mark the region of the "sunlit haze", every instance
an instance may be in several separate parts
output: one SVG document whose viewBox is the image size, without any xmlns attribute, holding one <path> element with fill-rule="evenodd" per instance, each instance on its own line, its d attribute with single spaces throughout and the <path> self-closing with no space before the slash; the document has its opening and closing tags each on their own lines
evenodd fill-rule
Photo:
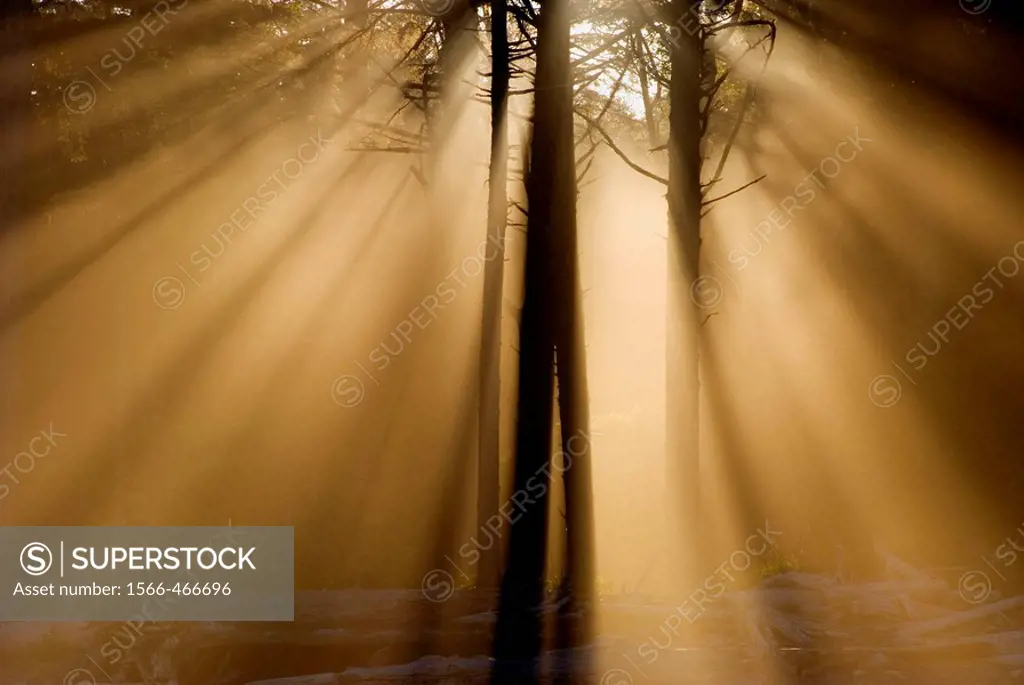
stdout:
<svg viewBox="0 0 1024 685">
<path fill-rule="evenodd" d="M 1024 663 L 1024 531 L 1022 443 L 1024 308 L 1024 83 L 1019 75 L 1021 28 L 1013 0 L 480 0 L 139 0 L 7 0 L 3 5 L 0 278 L 0 547 L 0 685 L 139 683 L 218 685 L 365 683 L 949 683 L 1018 683 Z M 98 596 L 44 606 L 15 587 L 65 580 L 34 576 L 24 542 L 49 545 L 43 526 L 134 527 L 133 539 L 164 546 L 162 527 L 290 527 L 295 551 L 275 537 L 253 537 L 258 571 L 278 579 L 235 585 L 236 609 L 199 595 L 155 616 L 127 600 L 104 615 Z"/>
</svg>

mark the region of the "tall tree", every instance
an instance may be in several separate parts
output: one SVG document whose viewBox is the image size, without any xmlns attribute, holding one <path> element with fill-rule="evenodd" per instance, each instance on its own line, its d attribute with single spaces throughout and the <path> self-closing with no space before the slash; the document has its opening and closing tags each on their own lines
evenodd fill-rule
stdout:
<svg viewBox="0 0 1024 685">
<path fill-rule="evenodd" d="M 571 601 L 565 605 L 564 615 L 574 617 L 570 642 L 586 641 L 591 627 L 587 621 L 593 593 L 595 574 L 589 401 L 579 260 L 576 201 L 578 196 L 573 118 L 573 76 L 570 60 L 571 32 L 570 14 L 566 0 L 559 4 L 551 23 L 546 28 L 551 44 L 551 95 L 555 144 L 552 150 L 554 169 L 551 190 L 554 205 L 551 210 L 553 294 L 557 310 L 555 329 L 556 369 L 565 497 L 567 534 L 566 569 Z"/>
<path fill-rule="evenodd" d="M 670 62 L 668 166 L 668 300 L 666 379 L 666 433 L 667 487 L 674 496 L 674 534 L 672 548 L 684 554 L 677 559 L 685 588 L 694 582 L 694 557 L 698 549 L 697 514 L 699 507 L 699 334 L 701 312 L 697 298 L 702 285 L 699 281 L 701 204 L 701 75 L 703 59 L 703 34 L 699 22 L 702 0 L 674 0 L 670 7 L 673 25 L 681 27 L 669 44 Z"/>
<path fill-rule="evenodd" d="M 487 223 L 488 253 L 495 252 L 485 265 L 480 358 L 477 519 L 481 526 L 498 511 L 500 494 L 500 380 L 501 322 L 504 270 L 504 248 L 508 209 L 507 198 L 507 113 L 509 82 L 509 54 L 507 16 L 507 0 L 491 0 L 491 80 L 490 95 L 491 117 L 491 142 L 489 172 L 489 197 Z M 483 551 L 478 568 L 477 584 L 482 587 L 494 587 L 498 584 L 501 553 L 500 545 L 495 544 L 489 550 Z"/>
<path fill-rule="evenodd" d="M 578 264 L 575 195 L 575 169 L 571 167 L 572 196 L 560 204 L 554 238 L 555 300 L 558 312 L 555 337 L 561 455 L 566 507 L 566 527 L 567 541 L 565 574 L 569 591 L 569 602 L 564 603 L 560 618 L 560 648 L 570 648 L 589 643 L 593 628 L 591 621 L 595 580 L 590 418 L 581 288 Z"/>
<path fill-rule="evenodd" d="M 551 467 L 549 454 L 552 434 L 556 319 L 566 298 L 557 296 L 559 284 L 566 282 L 568 264 L 561 258 L 569 247 L 565 231 L 575 232 L 575 163 L 572 118 L 572 77 L 569 58 L 570 18 L 567 0 L 545 0 L 538 18 L 533 122 L 526 183 L 528 205 L 523 305 L 521 311 L 519 385 L 517 412 L 515 490 L 535 492 L 538 479 L 546 488 L 512 525 L 509 560 L 502 582 L 494 650 L 496 661 L 493 682 L 537 683 L 539 677 L 536 661 L 542 646 L 542 624 L 538 610 L 543 598 L 548 522 L 547 492 Z"/>
</svg>

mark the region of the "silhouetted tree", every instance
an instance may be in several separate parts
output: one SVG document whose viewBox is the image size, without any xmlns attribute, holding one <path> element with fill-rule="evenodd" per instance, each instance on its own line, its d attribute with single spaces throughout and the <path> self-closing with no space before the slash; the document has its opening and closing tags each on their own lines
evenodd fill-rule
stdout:
<svg viewBox="0 0 1024 685">
<path fill-rule="evenodd" d="M 668 277 L 669 281 L 666 359 L 666 435 L 667 485 L 675 494 L 677 508 L 675 520 L 680 537 L 673 541 L 673 547 L 682 548 L 686 554 L 680 563 L 691 560 L 696 548 L 696 519 L 699 497 L 699 331 L 701 311 L 694 296 L 699 275 L 701 203 L 701 67 L 703 60 L 703 36 L 697 25 L 702 0 L 673 0 L 670 19 L 682 29 L 673 33 L 675 39 L 669 42 L 670 62 L 668 165 Z"/>
<path fill-rule="evenodd" d="M 528 208 L 523 302 L 520 325 L 520 353 L 514 489 L 535 492 L 538 479 L 544 488 L 511 527 L 509 560 L 502 581 L 494 651 L 496 662 L 492 680 L 496 683 L 534 683 L 538 678 L 536 659 L 542 646 L 542 623 L 538 610 L 543 598 L 548 521 L 547 492 L 549 485 L 554 379 L 553 372 L 557 309 L 562 300 L 553 297 L 563 264 L 554 260 L 559 221 L 575 220 L 575 165 L 572 124 L 572 84 L 569 69 L 569 21 L 567 0 L 546 0 L 538 19 L 533 123 L 526 179 Z"/>
<path fill-rule="evenodd" d="M 504 249 L 508 210 L 507 189 L 507 122 L 509 79 L 509 51 L 507 21 L 507 0 L 491 0 L 491 83 L 490 90 L 491 142 L 489 168 L 489 193 L 487 222 L 488 254 L 494 255 L 485 265 L 480 357 L 477 520 L 481 526 L 498 511 L 500 492 L 500 386 L 501 322 L 504 270 Z M 499 581 L 501 546 L 497 544 L 482 552 L 476 580 L 481 587 L 494 587 Z"/>
</svg>

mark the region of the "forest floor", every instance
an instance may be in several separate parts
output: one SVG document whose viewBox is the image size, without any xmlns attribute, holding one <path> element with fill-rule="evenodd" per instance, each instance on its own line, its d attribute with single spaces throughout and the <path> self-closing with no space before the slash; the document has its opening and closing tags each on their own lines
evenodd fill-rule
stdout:
<svg viewBox="0 0 1024 685">
<path fill-rule="evenodd" d="M 762 581 L 756 588 L 726 593 L 700 615 L 700 638 L 683 640 L 673 628 L 679 624 L 676 606 L 636 595 L 603 597 L 598 608 L 599 636 L 594 644 L 574 651 L 547 651 L 541 659 L 546 682 L 571 671 L 571 682 L 605 685 L 686 684 L 773 685 L 796 683 L 839 685 L 1005 685 L 1024 682 L 1024 597 L 972 596 L 973 603 L 946 582 L 907 567 L 880 581 L 854 583 L 809 573 L 782 573 Z M 494 622 L 493 596 L 463 590 L 441 604 L 427 601 L 418 590 L 353 590 L 297 593 L 295 623 L 28 624 L 0 623 L 0 685 L 89 685 L 111 683 L 158 685 L 325 685 L 405 683 L 468 685 L 488 682 L 492 662 L 488 655 Z"/>
</svg>

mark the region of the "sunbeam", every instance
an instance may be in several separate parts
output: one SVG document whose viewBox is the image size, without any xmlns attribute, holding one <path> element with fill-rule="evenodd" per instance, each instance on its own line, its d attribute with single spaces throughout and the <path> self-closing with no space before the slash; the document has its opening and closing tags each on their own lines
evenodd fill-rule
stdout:
<svg viewBox="0 0 1024 685">
<path fill-rule="evenodd" d="M 1020 507 L 1021 348 L 1024 84 L 1016 72 L 1022 26 L 1008 0 L 479 0 L 10 0 L 0 4 L 0 218 L 0 360 L 4 375 L 0 446 L 0 683 L 274 685 L 380 682 L 528 684 L 1017 682 L 1024 666 L 1024 525 Z"/>
</svg>

